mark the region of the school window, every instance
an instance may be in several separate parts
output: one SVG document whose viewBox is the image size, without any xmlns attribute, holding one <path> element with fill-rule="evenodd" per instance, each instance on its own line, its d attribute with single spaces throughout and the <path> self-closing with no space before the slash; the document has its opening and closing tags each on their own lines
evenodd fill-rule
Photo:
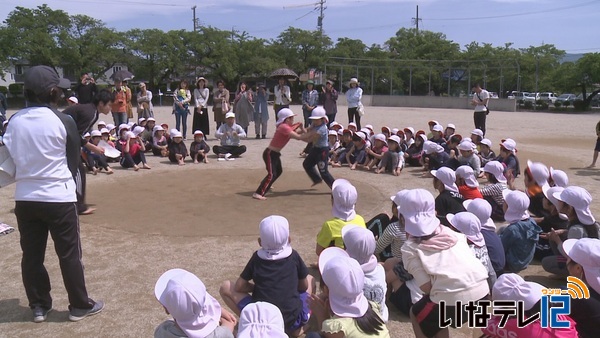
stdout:
<svg viewBox="0 0 600 338">
<path fill-rule="evenodd" d="M 15 68 L 15 73 L 16 75 L 20 75 L 24 74 L 24 70 L 22 65 L 16 65 Z"/>
<path fill-rule="evenodd" d="M 120 66 L 114 66 L 113 69 L 113 74 L 121 70 L 123 68 Z"/>
</svg>

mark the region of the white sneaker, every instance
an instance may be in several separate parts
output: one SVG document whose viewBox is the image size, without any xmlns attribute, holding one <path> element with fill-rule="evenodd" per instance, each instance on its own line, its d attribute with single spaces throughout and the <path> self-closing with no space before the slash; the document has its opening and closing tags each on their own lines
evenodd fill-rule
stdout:
<svg viewBox="0 0 600 338">
<path fill-rule="evenodd" d="M 219 157 L 217 160 L 220 161 L 224 161 L 227 159 Z"/>
<path fill-rule="evenodd" d="M 235 161 L 235 158 L 231 157 L 226 159 L 228 160 L 226 161 Z"/>
<path fill-rule="evenodd" d="M 224 156 L 224 157 L 226 160 L 230 160 L 231 156 L 232 156 L 231 153 L 226 153 Z"/>
</svg>

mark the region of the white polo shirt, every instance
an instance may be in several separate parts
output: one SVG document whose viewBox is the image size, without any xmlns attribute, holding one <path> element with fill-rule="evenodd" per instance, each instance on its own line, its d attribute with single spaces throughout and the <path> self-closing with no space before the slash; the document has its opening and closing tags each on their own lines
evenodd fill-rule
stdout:
<svg viewBox="0 0 600 338">
<path fill-rule="evenodd" d="M 3 140 L 13 159 L 16 167 L 16 182 L 15 201 L 52 202 L 77 202 L 76 189 L 72 174 L 68 167 L 67 154 L 67 129 L 64 123 L 53 111 L 46 107 L 30 107 L 19 111 L 11 118 Z"/>
</svg>

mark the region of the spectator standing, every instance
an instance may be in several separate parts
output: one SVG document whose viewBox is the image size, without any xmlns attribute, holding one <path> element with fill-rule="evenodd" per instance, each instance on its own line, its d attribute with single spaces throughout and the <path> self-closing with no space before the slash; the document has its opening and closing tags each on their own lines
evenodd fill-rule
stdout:
<svg viewBox="0 0 600 338">
<path fill-rule="evenodd" d="M 119 126 L 122 124 L 127 124 L 128 120 L 127 113 L 127 103 L 131 98 L 127 99 L 128 92 L 126 88 L 123 84 L 122 80 L 118 78 L 114 80 L 114 85 L 111 90 L 115 98 L 111 107 L 112 114 L 115 126 Z"/>
<path fill-rule="evenodd" d="M 210 94 L 209 88 L 206 88 L 206 79 L 203 77 L 199 77 L 196 82 L 196 87 L 193 92 L 194 98 L 194 106 L 195 106 L 192 125 L 192 129 L 194 132 L 199 130 L 203 132 L 203 135 L 208 136 L 210 132 L 208 113 L 207 107 Z"/>
<path fill-rule="evenodd" d="M 357 78 L 351 78 L 349 85 L 350 89 L 346 93 L 347 102 L 348 106 L 348 117 L 350 124 L 356 120 L 358 130 L 362 129 L 361 128 L 361 122 L 360 124 L 361 117 L 358 111 L 358 107 L 362 104 L 361 102 L 363 90 L 359 87 L 359 83 Z"/>
<path fill-rule="evenodd" d="M 278 84 L 274 88 L 274 94 L 275 98 L 274 107 L 276 115 L 281 109 L 285 108 L 289 108 L 289 104 L 291 103 L 291 92 L 290 87 L 285 84 L 285 78 L 281 77 L 278 80 Z"/>
<path fill-rule="evenodd" d="M 321 87 L 323 92 L 322 95 L 323 106 L 325 110 L 329 121 L 328 126 L 334 121 L 337 113 L 337 104 L 338 94 L 337 90 L 333 86 L 333 81 L 327 80 L 325 87 Z"/>
<path fill-rule="evenodd" d="M 255 96 L 254 111 L 254 118 L 256 138 L 257 139 L 261 138 L 266 139 L 268 120 L 269 120 L 268 109 L 268 94 L 266 88 L 264 84 L 259 84 L 257 87 L 257 92 Z"/>
<path fill-rule="evenodd" d="M 60 78 L 52 68 L 45 66 L 33 66 L 25 75 L 24 83 L 26 97 L 31 106 L 21 110 L 14 115 L 4 137 L 4 141 L 14 161 L 16 169 L 15 210 L 20 234 L 20 241 L 23 254 L 21 263 L 24 285 L 34 322 L 44 322 L 52 308 L 51 287 L 48 273 L 43 265 L 49 231 L 52 236 L 62 273 L 64 284 L 69 297 L 69 319 L 75 322 L 102 311 L 104 303 L 100 301 L 96 302 L 89 298 L 86 288 L 81 253 L 81 242 L 79 234 L 79 223 L 76 203 L 77 199 L 74 179 L 80 160 L 81 136 L 73 119 L 49 107 L 55 107 L 63 94 L 63 89 L 70 88 L 70 81 Z"/>
<path fill-rule="evenodd" d="M 213 104 L 214 120 L 216 123 L 216 130 L 225 122 L 225 115 L 229 110 L 229 103 L 230 95 L 229 91 L 225 88 L 225 84 L 223 80 L 217 80 L 217 87 L 213 93 Z"/>
<path fill-rule="evenodd" d="M 476 129 L 480 129 L 483 133 L 484 137 L 486 130 L 486 118 L 489 113 L 488 106 L 490 96 L 488 90 L 482 89 L 481 84 L 477 83 L 473 86 L 472 91 L 474 92 L 471 104 L 474 108 L 474 125 Z"/>
<path fill-rule="evenodd" d="M 76 86 L 73 91 L 78 100 L 79 104 L 86 104 L 91 103 L 98 91 L 94 79 L 90 74 L 86 73 L 82 73 L 80 78 L 80 82 Z"/>
<path fill-rule="evenodd" d="M 305 89 L 302 93 L 302 106 L 304 121 L 304 127 L 307 128 L 310 124 L 310 118 L 312 110 L 317 106 L 318 102 L 318 98 L 319 94 L 314 88 L 314 83 L 312 80 L 308 80 L 305 86 Z"/>
<path fill-rule="evenodd" d="M 596 164 L 598 157 L 598 155 L 600 151 L 600 121 L 599 121 L 596 126 L 596 132 L 597 138 L 593 156 L 593 160 L 591 164 L 587 167 L 589 168 L 593 168 L 597 165 Z"/>
</svg>

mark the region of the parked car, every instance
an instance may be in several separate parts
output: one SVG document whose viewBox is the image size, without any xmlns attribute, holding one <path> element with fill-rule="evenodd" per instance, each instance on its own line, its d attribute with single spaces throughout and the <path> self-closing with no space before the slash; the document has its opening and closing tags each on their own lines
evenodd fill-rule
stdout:
<svg viewBox="0 0 600 338">
<path fill-rule="evenodd" d="M 546 101 L 549 105 L 550 103 L 555 104 L 553 103 L 557 100 L 557 96 L 554 93 L 550 92 L 543 92 L 539 94 L 539 100 Z"/>
<path fill-rule="evenodd" d="M 498 93 L 494 92 L 489 92 L 490 98 L 493 99 L 497 99 L 499 98 Z"/>
<path fill-rule="evenodd" d="M 539 93 L 524 93 L 523 101 L 526 102 L 530 102 L 535 103 L 540 97 Z"/>
<path fill-rule="evenodd" d="M 529 95 L 529 92 L 524 92 L 514 91 L 507 97 L 510 99 L 514 99 L 518 101 L 520 100 L 524 100 L 525 96 Z"/>
<path fill-rule="evenodd" d="M 561 94 L 561 95 L 557 97 L 556 101 L 560 102 L 563 104 L 568 101 L 571 105 L 573 102 L 577 97 L 575 94 L 565 93 L 567 94 Z"/>
</svg>

